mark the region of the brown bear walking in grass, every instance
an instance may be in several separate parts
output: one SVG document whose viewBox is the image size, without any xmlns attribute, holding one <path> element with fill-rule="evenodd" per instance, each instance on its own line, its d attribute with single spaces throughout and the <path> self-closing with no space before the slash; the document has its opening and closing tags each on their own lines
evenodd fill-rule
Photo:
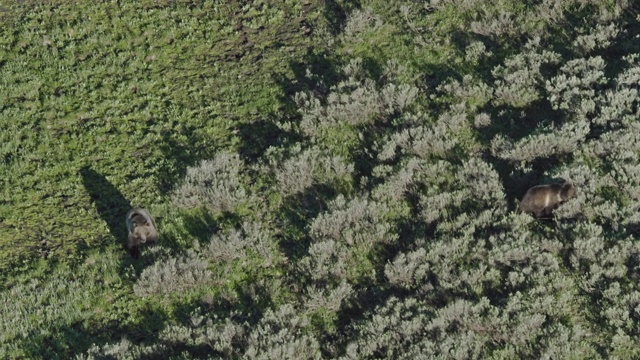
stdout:
<svg viewBox="0 0 640 360">
<path fill-rule="evenodd" d="M 133 208 L 126 214 L 126 224 L 128 231 L 128 248 L 131 255 L 134 259 L 138 259 L 140 256 L 140 245 L 148 242 L 150 243 L 154 243 L 158 241 L 158 233 L 153 219 L 149 212 L 141 208 Z"/>
</svg>

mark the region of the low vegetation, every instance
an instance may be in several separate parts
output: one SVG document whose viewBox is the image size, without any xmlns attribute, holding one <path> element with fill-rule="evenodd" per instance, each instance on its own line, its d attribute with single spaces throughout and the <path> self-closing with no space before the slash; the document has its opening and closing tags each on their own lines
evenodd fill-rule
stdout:
<svg viewBox="0 0 640 360">
<path fill-rule="evenodd" d="M 263 359 L 568 358 L 638 358 L 639 294 L 635 281 L 640 277 L 640 133 L 638 101 L 640 78 L 640 7 L 629 1 L 486 2 L 469 0 L 254 1 L 221 3 L 216 1 L 69 2 L 30 1 L 2 7 L 0 42 L 0 170 L 4 180 L 0 202 L 0 358 L 82 359 L 223 358 Z M 544 220 L 517 211 L 519 200 L 531 186 L 554 182 L 570 178 L 577 193 Z M 140 260 L 132 260 L 125 250 L 124 215 L 131 206 L 143 206 L 156 216 L 161 244 L 143 249 Z"/>
</svg>

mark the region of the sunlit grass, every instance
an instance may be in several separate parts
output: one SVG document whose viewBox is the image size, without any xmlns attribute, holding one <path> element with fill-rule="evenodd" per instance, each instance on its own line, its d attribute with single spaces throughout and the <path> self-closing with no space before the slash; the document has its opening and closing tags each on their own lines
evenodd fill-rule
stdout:
<svg viewBox="0 0 640 360">
<path fill-rule="evenodd" d="M 36 249 L 43 240 L 47 240 L 48 257 L 60 259 L 75 256 L 80 248 L 111 245 L 123 241 L 108 233 L 78 172 L 87 165 L 104 177 L 123 198 L 137 205 L 152 206 L 162 203 L 187 166 L 222 149 L 235 149 L 240 142 L 238 130 L 259 119 L 275 118 L 281 115 L 283 91 L 279 82 L 292 77 L 290 62 L 305 52 L 311 41 L 291 19 L 302 14 L 299 3 L 257 1 L 244 5 L 203 1 L 196 6 L 185 6 L 185 2 L 143 2 L 91 4 L 80 2 L 32 5 L 16 3 L 5 21 L 10 24 L 0 32 L 0 100 L 0 172 L 3 176 L 0 237 L 0 262 L 0 269 L 15 268 L 18 260 L 39 256 Z M 319 14 L 312 8 L 307 17 L 312 21 Z"/>
</svg>

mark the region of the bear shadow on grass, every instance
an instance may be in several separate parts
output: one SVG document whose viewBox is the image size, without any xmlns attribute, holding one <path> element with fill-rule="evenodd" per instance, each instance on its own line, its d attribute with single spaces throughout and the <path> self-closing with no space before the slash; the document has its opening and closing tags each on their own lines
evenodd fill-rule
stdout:
<svg viewBox="0 0 640 360">
<path fill-rule="evenodd" d="M 124 196 L 106 177 L 92 169 L 90 166 L 83 166 L 80 170 L 84 186 L 89 194 L 99 216 L 107 225 L 112 236 L 117 239 L 123 239 L 127 237 L 127 231 L 124 222 L 126 214 L 131 207 L 131 203 Z"/>
</svg>

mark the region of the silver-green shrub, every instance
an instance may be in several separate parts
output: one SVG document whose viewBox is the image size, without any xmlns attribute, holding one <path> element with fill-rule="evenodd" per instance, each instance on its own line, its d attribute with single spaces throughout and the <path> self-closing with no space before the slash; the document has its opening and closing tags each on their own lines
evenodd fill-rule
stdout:
<svg viewBox="0 0 640 360">
<path fill-rule="evenodd" d="M 615 23 L 610 23 L 606 24 L 598 24 L 593 28 L 586 29 L 587 33 L 582 35 L 577 36 L 573 42 L 572 47 L 578 50 L 581 54 L 586 55 L 594 50 L 606 48 L 610 46 L 615 38 L 619 35 L 620 31 L 619 26 Z"/>
<path fill-rule="evenodd" d="M 384 219 L 390 210 L 385 204 L 360 197 L 355 198 L 348 201 L 344 196 L 340 195 L 329 204 L 330 211 L 323 213 L 316 217 L 311 225 L 310 234 L 314 241 L 326 241 L 330 240 L 349 245 L 362 244 L 369 246 L 382 243 L 392 243 L 396 240 L 397 236 L 393 231 L 392 225 Z"/>
<path fill-rule="evenodd" d="M 249 200 L 249 195 L 243 182 L 245 167 L 244 163 L 237 154 L 223 152 L 216 155 L 215 159 L 202 161 L 199 165 L 188 168 L 186 176 L 181 184 L 172 195 L 172 201 L 174 205 L 184 208 L 195 208 L 204 206 L 214 212 L 225 211 L 232 211 L 239 205 Z"/>
<path fill-rule="evenodd" d="M 587 165 L 578 165 L 568 169 L 567 175 L 574 183 L 579 190 L 576 197 L 565 204 L 556 211 L 556 215 L 562 218 L 573 218 L 578 217 L 590 220 L 600 219 L 600 221 L 608 221 L 612 225 L 616 227 L 622 222 L 625 216 L 615 198 L 610 197 L 610 191 L 618 188 L 615 178 L 610 174 L 596 174 Z"/>
<path fill-rule="evenodd" d="M 303 151 L 299 144 L 293 146 L 290 157 L 277 163 L 272 163 L 272 171 L 278 184 L 278 188 L 283 195 L 292 195 L 300 193 L 314 185 L 320 184 L 335 185 L 342 183 L 350 183 L 354 172 L 354 165 L 348 162 L 340 156 L 331 155 L 330 151 L 322 150 L 317 146 L 313 146 Z"/>
<path fill-rule="evenodd" d="M 321 99 L 309 92 L 301 92 L 296 94 L 294 99 L 303 117 L 299 127 L 303 134 L 313 137 L 319 135 L 322 130 L 344 124 L 355 126 L 373 123 L 395 113 L 400 113 L 415 101 L 419 91 L 415 86 L 390 82 L 380 86 L 372 79 L 367 76 L 362 64 L 362 59 L 354 59 L 342 68 L 346 79 L 331 87 L 325 99 Z M 388 66 L 390 75 L 396 66 L 396 62 L 390 62 Z"/>
<path fill-rule="evenodd" d="M 119 342 L 102 345 L 101 346 L 94 344 L 84 353 L 76 355 L 75 360 L 95 360 L 106 359 L 131 360 L 149 357 L 159 357 L 169 349 L 161 344 L 148 345 L 148 346 L 135 344 L 126 338 L 122 338 Z"/>
<path fill-rule="evenodd" d="M 464 103 L 453 106 L 447 111 L 440 115 L 434 123 L 429 125 L 414 126 L 400 131 L 389 136 L 378 156 L 380 160 L 390 160 L 397 156 L 397 150 L 399 150 L 401 155 L 413 155 L 423 158 L 439 157 L 441 158 L 451 156 L 451 152 L 456 146 L 461 145 L 463 136 L 470 127 L 468 119 L 468 114 Z M 407 115 L 404 120 L 410 124 L 416 124 L 426 122 L 425 116 L 420 114 L 415 115 Z"/>
<path fill-rule="evenodd" d="M 93 344 L 85 353 L 76 356 L 76 360 L 113 359 L 166 358 L 170 356 L 176 347 L 189 346 L 199 347 L 203 346 L 207 348 L 218 356 L 223 356 L 227 358 L 240 356 L 246 337 L 246 324 L 239 324 L 230 318 L 215 322 L 210 319 L 204 320 L 202 316 L 192 315 L 188 325 L 171 324 L 158 333 L 158 341 L 153 345 L 136 344 L 126 338 L 122 338 L 119 342 L 100 345 Z"/>
<path fill-rule="evenodd" d="M 419 175 L 428 171 L 437 169 L 437 166 L 445 162 L 437 162 L 433 165 L 424 160 L 414 157 L 411 158 L 396 171 L 394 172 L 390 166 L 384 165 L 378 166 L 374 171 L 374 175 L 385 179 L 385 182 L 375 188 L 372 193 L 372 197 L 376 200 L 382 201 L 388 204 L 404 199 L 413 189 L 415 185 L 420 182 L 421 176 Z"/>
<path fill-rule="evenodd" d="M 541 98 L 540 88 L 545 83 L 541 72 L 542 65 L 557 64 L 560 60 L 560 55 L 554 52 L 542 49 L 539 43 L 541 38 L 536 38 L 525 45 L 523 51 L 506 59 L 503 65 L 499 65 L 492 70 L 492 74 L 496 78 L 495 83 L 495 98 L 494 103 L 497 105 L 506 105 L 522 108 Z"/>
<path fill-rule="evenodd" d="M 260 321 L 251 331 L 248 335 L 247 342 L 247 349 L 243 356 L 244 359 L 268 359 L 272 360 L 291 359 L 322 359 L 319 341 L 311 334 L 304 330 L 308 325 L 308 321 L 299 315 L 299 310 L 290 304 L 286 304 L 274 310 L 268 309 Z"/>
<path fill-rule="evenodd" d="M 407 253 L 401 253 L 390 263 L 385 266 L 385 274 L 390 284 L 409 289 L 416 289 L 420 286 L 426 286 L 432 290 L 432 285 L 426 282 L 427 277 L 431 274 L 430 266 L 427 255 L 426 249 L 420 247 L 418 250 Z"/>
<path fill-rule="evenodd" d="M 262 265 L 268 267 L 277 263 L 277 257 L 279 253 L 275 250 L 270 233 L 264 229 L 262 224 L 258 222 L 244 222 L 241 229 L 232 229 L 228 231 L 216 233 L 212 236 L 208 245 L 201 251 L 205 258 L 213 263 L 221 263 L 230 262 L 237 259 L 247 259 L 254 253 L 260 256 Z"/>
<path fill-rule="evenodd" d="M 341 280 L 347 278 L 347 270 L 348 250 L 345 244 L 332 240 L 325 241 L 316 241 L 310 245 L 307 256 L 300 260 L 299 264 L 304 271 L 311 276 L 312 279 L 319 281 L 328 279 Z"/>
<path fill-rule="evenodd" d="M 136 295 L 142 297 L 154 295 L 163 295 L 180 294 L 192 289 L 212 283 L 213 275 L 208 268 L 209 264 L 193 251 L 190 251 L 185 255 L 174 257 L 165 260 L 161 260 L 144 269 L 137 282 L 133 285 L 133 290 Z"/>
<path fill-rule="evenodd" d="M 519 141 L 514 143 L 502 135 L 498 135 L 492 139 L 492 154 L 498 157 L 517 163 L 527 163 L 540 158 L 546 158 L 555 155 L 569 154 L 575 152 L 586 137 L 590 130 L 589 122 L 585 120 L 569 122 L 558 128 L 553 127 L 548 127 L 540 129 L 539 133 L 527 137 Z"/>
<path fill-rule="evenodd" d="M 159 336 L 161 343 L 172 344 L 181 344 L 191 346 L 200 346 L 204 345 L 217 353 L 226 357 L 238 356 L 246 338 L 246 324 L 239 324 L 229 317 L 221 321 L 213 321 L 211 318 L 204 320 L 202 316 L 193 315 L 189 325 L 172 325 L 168 326 L 160 332 Z"/>
<path fill-rule="evenodd" d="M 383 24 L 382 18 L 374 13 L 370 8 L 356 9 L 350 14 L 343 30 L 340 36 L 341 41 L 352 46 L 360 42 L 364 41 L 363 36 L 370 32 L 374 32 L 382 26 Z"/>
<path fill-rule="evenodd" d="M 339 196 L 329 204 L 329 210 L 318 215 L 309 226 L 309 233 L 311 240 L 308 252 L 298 263 L 302 272 L 320 284 L 330 283 L 335 285 L 346 279 L 351 282 L 356 282 L 375 275 L 369 256 L 378 246 L 394 244 L 399 239 L 392 221 L 388 219 L 391 209 L 384 203 L 362 197 L 357 197 L 348 201 L 343 195 Z"/>
<path fill-rule="evenodd" d="M 341 309 L 344 302 L 351 298 L 355 293 L 353 286 L 347 283 L 345 279 L 335 287 L 328 289 L 324 286 L 311 285 L 306 288 L 306 298 L 303 306 L 309 311 L 314 311 L 320 309 L 324 309 L 335 312 Z"/>
<path fill-rule="evenodd" d="M 474 108 L 483 106 L 493 99 L 494 91 L 490 86 L 481 80 L 473 77 L 472 75 L 465 75 L 461 82 L 454 79 L 447 82 L 439 86 L 438 90 L 454 96 L 461 102 L 464 102 Z"/>
<path fill-rule="evenodd" d="M 440 221 L 439 226 L 442 230 L 449 229 L 453 230 L 462 229 L 471 224 L 481 227 L 489 225 L 497 220 L 501 214 L 506 213 L 506 202 L 503 188 L 497 173 L 493 167 L 479 158 L 471 158 L 460 166 L 457 171 L 447 170 L 453 168 L 450 164 L 437 170 L 436 166 L 430 166 L 434 169 L 425 168 L 421 176 L 425 179 L 425 183 L 429 185 L 420 196 L 421 215 L 426 223 Z M 449 178 L 446 182 L 442 180 Z"/>
<path fill-rule="evenodd" d="M 549 100 L 554 109 L 559 109 L 569 111 L 573 111 L 578 110 L 576 116 L 579 118 L 585 117 L 594 113 L 595 109 L 594 97 L 596 93 L 595 87 L 607 83 L 607 79 L 604 73 L 604 69 L 606 65 L 605 60 L 599 56 L 584 59 L 582 58 L 567 61 L 560 69 L 560 74 L 546 81 L 546 88 L 549 94 Z"/>
</svg>

